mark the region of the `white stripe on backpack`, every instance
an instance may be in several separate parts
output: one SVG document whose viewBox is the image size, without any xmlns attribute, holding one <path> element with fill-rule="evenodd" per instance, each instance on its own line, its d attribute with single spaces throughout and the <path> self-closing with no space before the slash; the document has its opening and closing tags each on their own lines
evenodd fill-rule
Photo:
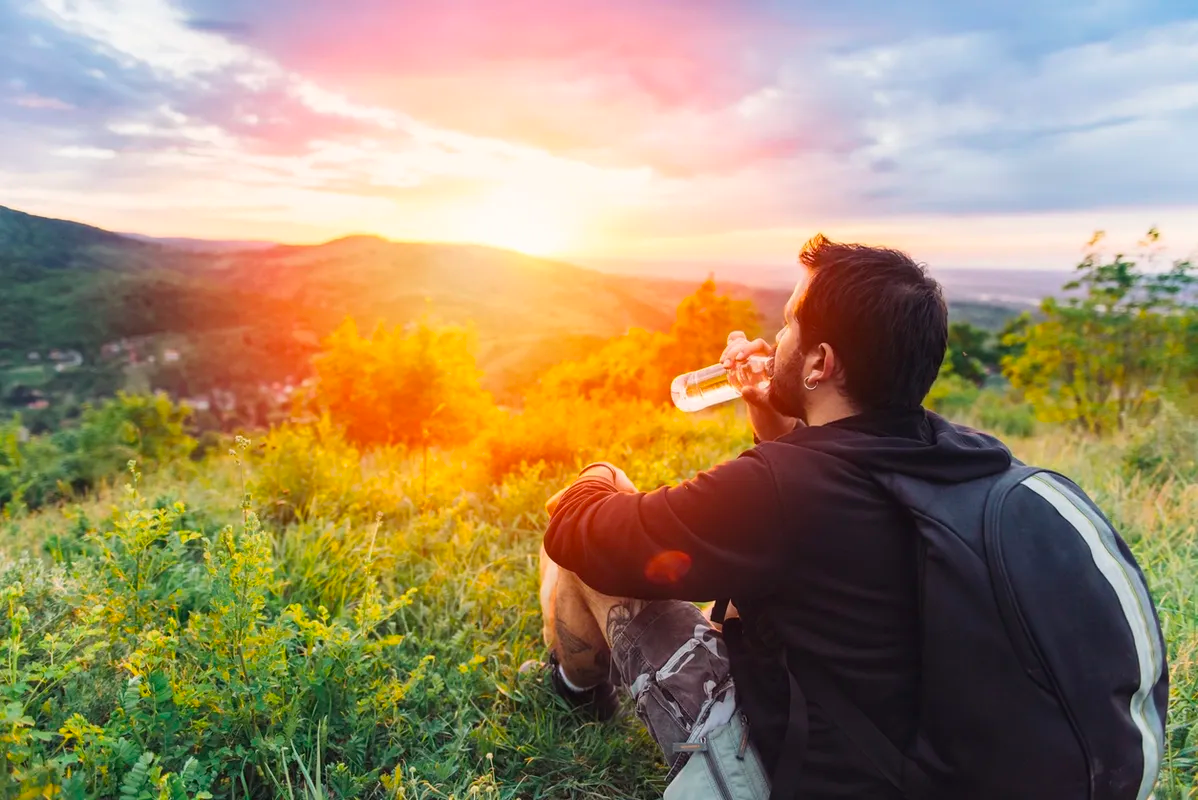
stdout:
<svg viewBox="0 0 1198 800">
<path fill-rule="evenodd" d="M 1139 690 L 1130 699 L 1130 717 L 1141 733 L 1144 767 L 1138 799 L 1145 800 L 1149 797 L 1158 774 L 1164 750 L 1157 710 L 1151 693 L 1162 668 L 1161 644 L 1151 623 L 1152 611 L 1135 572 L 1113 545 L 1114 540 L 1108 525 L 1071 489 L 1050 475 L 1036 474 L 1022 483 L 1051 504 L 1060 515 L 1071 524 L 1086 543 L 1097 567 L 1115 591 L 1132 634 L 1138 657 L 1140 676 Z"/>
</svg>

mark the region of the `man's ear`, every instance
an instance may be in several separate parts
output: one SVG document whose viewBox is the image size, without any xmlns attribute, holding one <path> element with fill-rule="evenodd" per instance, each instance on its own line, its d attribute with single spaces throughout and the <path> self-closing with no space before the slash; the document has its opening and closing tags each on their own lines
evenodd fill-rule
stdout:
<svg viewBox="0 0 1198 800">
<path fill-rule="evenodd" d="M 821 343 L 813 352 L 808 361 L 808 369 L 804 377 L 809 378 L 813 382 L 820 382 L 829 380 L 834 375 L 836 367 L 835 354 L 827 343 Z"/>
</svg>

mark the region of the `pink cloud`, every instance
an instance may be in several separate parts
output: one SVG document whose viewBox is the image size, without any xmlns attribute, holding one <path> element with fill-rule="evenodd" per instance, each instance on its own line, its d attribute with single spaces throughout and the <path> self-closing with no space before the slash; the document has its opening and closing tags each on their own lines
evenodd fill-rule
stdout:
<svg viewBox="0 0 1198 800">
<path fill-rule="evenodd" d="M 379 129 L 371 122 L 315 111 L 295 96 L 285 84 L 272 85 L 257 91 L 249 90 L 230 79 L 226 84 L 216 87 L 202 95 L 179 98 L 177 110 L 186 115 L 219 125 L 225 131 L 236 138 L 247 151 L 281 156 L 302 154 L 310 150 L 310 142 L 342 139 L 354 139 L 376 133 Z"/>
<path fill-rule="evenodd" d="M 778 53 L 802 39 L 759 11 L 750 13 L 738 4 L 709 0 L 649 4 L 619 0 L 600 3 L 493 0 L 473 3 L 398 4 L 377 2 L 313 6 L 302 15 L 273 14 L 269 21 L 254 25 L 248 42 L 292 70 L 359 102 L 388 107 L 428 122 L 463 132 L 528 144 L 606 165 L 648 165 L 673 175 L 711 169 L 729 169 L 793 154 L 793 148 L 818 145 L 824 137 L 808 131 L 799 135 L 732 114 L 737 102 L 775 81 Z"/>
<path fill-rule="evenodd" d="M 75 106 L 56 98 L 43 96 L 35 94 L 23 94 L 14 98 L 12 102 L 18 106 L 30 109 L 61 110 L 63 111 L 75 109 Z"/>
</svg>

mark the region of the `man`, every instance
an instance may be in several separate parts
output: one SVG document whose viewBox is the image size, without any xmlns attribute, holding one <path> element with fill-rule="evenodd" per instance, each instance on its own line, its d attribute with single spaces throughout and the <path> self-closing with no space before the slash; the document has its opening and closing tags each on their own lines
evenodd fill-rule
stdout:
<svg viewBox="0 0 1198 800">
<path fill-rule="evenodd" d="M 892 250 L 833 243 L 817 235 L 800 252 L 801 273 L 774 347 L 733 332 L 723 358 L 726 367 L 757 352 L 775 356 L 769 391 L 744 390 L 757 445 L 751 450 L 683 484 L 641 494 L 616 465 L 596 463 L 550 502 L 551 520 L 543 542 L 541 598 L 555 686 L 564 697 L 603 719 L 615 712 L 615 682 L 630 689 L 638 711 L 671 765 L 669 797 L 770 797 L 770 774 L 775 796 L 814 798 L 896 798 L 917 793 L 896 787 L 911 778 L 901 766 L 888 770 L 860 729 L 904 751 L 921 731 L 921 546 L 916 519 L 877 478 L 887 474 L 941 486 L 983 482 L 1012 468 L 1011 453 L 994 439 L 951 425 L 921 408 L 947 350 L 947 309 L 939 286 L 910 257 Z M 691 603 L 732 598 L 723 636 Z M 864 715 L 865 725 L 845 726 L 849 712 Z M 933 752 L 923 759 L 929 771 L 940 763 Z M 810 664 L 796 683 L 795 663 Z"/>
</svg>

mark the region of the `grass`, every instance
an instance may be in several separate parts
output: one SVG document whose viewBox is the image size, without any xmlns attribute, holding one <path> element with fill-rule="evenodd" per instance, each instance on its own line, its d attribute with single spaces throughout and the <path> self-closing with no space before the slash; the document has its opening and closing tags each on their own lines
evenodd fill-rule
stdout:
<svg viewBox="0 0 1198 800">
<path fill-rule="evenodd" d="M 28 365 L 0 371 L 0 385 L 19 383 L 28 387 L 35 388 L 43 385 L 49 381 L 53 375 L 53 368 L 43 365 Z"/>
<path fill-rule="evenodd" d="M 524 660 L 542 658 L 535 558 L 545 520 L 542 503 L 570 474 L 572 464 L 513 469 L 498 477 L 476 449 L 437 453 L 425 475 L 419 458 L 396 449 L 360 454 L 329 429 L 285 429 L 200 465 L 177 463 L 140 481 L 136 494 L 115 483 L 77 502 L 4 520 L 0 541 L 8 562 L 0 568 L 0 700 L 0 746 L 29 791 L 84 797 L 219 797 L 588 798 L 661 796 L 664 770 L 649 739 L 630 715 L 616 725 L 580 724 L 534 676 L 517 672 Z M 1170 749 L 1157 798 L 1198 798 L 1198 487 L 1187 475 L 1127 466 L 1134 441 L 1089 442 L 1058 432 L 1011 442 L 1021 459 L 1062 470 L 1090 492 L 1126 535 L 1149 578 L 1168 637 L 1172 674 Z M 732 414 L 647 414 L 622 420 L 576 459 L 605 453 L 645 489 L 684 478 L 750 446 L 745 420 Z M 0 786 L 0 797 L 17 796 L 14 788 Z"/>
</svg>

